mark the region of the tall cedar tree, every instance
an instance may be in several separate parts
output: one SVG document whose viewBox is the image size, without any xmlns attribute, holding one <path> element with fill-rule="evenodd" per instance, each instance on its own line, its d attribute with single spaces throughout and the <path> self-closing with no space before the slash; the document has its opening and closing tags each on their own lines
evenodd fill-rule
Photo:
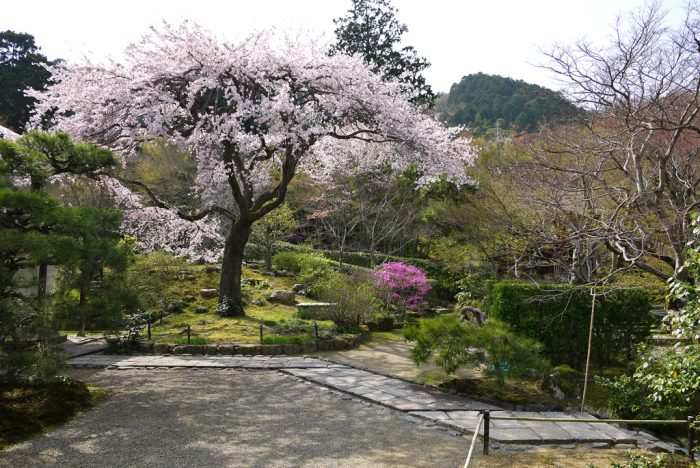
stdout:
<svg viewBox="0 0 700 468">
<path fill-rule="evenodd" d="M 432 107 L 435 95 L 421 73 L 431 65 L 425 58 L 418 56 L 416 50 L 410 46 L 399 48 L 402 34 L 408 31 L 407 26 L 399 22 L 394 15 L 398 12 L 387 0 L 352 0 L 352 7 L 345 17 L 335 19 L 334 23 L 337 27 L 335 31 L 337 41 L 332 45 L 330 54 L 343 53 L 349 55 L 359 54 L 371 70 L 386 79 L 396 79 L 412 90 L 411 103 Z"/>
<path fill-rule="evenodd" d="M 51 74 L 43 65 L 56 65 L 59 61 L 49 61 L 46 56 L 40 54 L 32 35 L 8 30 L 0 33 L 0 124 L 5 126 L 19 133 L 23 132 L 30 116 L 30 112 L 35 102 L 34 98 L 25 95 L 24 90 L 30 88 L 41 91 L 47 85 Z"/>
</svg>

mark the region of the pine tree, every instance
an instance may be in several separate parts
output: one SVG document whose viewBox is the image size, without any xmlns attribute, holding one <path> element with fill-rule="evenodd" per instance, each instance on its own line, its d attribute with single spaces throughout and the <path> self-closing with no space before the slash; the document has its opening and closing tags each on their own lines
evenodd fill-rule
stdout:
<svg viewBox="0 0 700 468">
<path fill-rule="evenodd" d="M 410 46 L 400 47 L 401 37 L 408 29 L 406 25 L 399 22 L 394 15 L 398 12 L 387 0 L 352 0 L 353 5 L 345 17 L 335 19 L 336 29 L 336 41 L 331 48 L 330 54 L 342 53 L 350 55 L 360 54 L 371 70 L 387 79 L 398 80 L 412 92 L 411 103 L 432 106 L 435 96 L 421 73 L 431 65 L 424 57 L 419 57 L 415 49 Z"/>
</svg>

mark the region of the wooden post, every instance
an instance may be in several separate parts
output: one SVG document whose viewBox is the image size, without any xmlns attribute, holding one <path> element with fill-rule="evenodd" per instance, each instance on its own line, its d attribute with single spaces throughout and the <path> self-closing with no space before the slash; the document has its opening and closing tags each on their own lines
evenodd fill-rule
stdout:
<svg viewBox="0 0 700 468">
<path fill-rule="evenodd" d="M 694 460 L 694 430 L 693 425 L 695 421 L 694 416 L 687 416 L 688 426 L 688 455 L 692 463 Z"/>
<path fill-rule="evenodd" d="M 484 426 L 484 430 L 483 455 L 489 455 L 490 421 L 490 411 L 484 409 L 483 413 L 484 417 L 483 422 Z"/>
<path fill-rule="evenodd" d="M 319 349 L 319 342 L 318 329 L 318 325 L 316 321 L 314 323 L 314 335 L 315 345 L 317 352 Z"/>
<path fill-rule="evenodd" d="M 263 344 L 263 326 L 264 325 L 260 324 L 259 332 L 260 338 L 260 344 Z"/>
<path fill-rule="evenodd" d="M 588 339 L 587 354 L 584 377 L 584 383 L 582 395 L 581 400 L 580 411 L 584 412 L 585 408 L 584 408 L 587 392 L 589 373 L 590 360 L 592 344 L 592 339 L 594 327 L 594 323 L 596 302 L 596 290 L 594 285 L 592 291 L 592 298 L 591 313 L 590 318 Z"/>
<path fill-rule="evenodd" d="M 151 338 L 151 323 L 149 318 L 149 321 L 147 323 L 147 331 L 148 339 L 150 342 Z"/>
<path fill-rule="evenodd" d="M 187 326 L 187 344 L 190 344 L 191 336 L 191 327 L 189 323 Z"/>
</svg>

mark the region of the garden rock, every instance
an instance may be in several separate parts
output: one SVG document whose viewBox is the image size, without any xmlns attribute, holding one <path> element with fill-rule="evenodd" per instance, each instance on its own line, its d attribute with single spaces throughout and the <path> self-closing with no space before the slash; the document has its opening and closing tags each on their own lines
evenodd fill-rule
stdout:
<svg viewBox="0 0 700 468">
<path fill-rule="evenodd" d="M 264 345 L 266 346 L 261 346 L 261 351 L 263 355 L 278 355 L 282 354 L 282 346 L 280 345 Z"/>
<path fill-rule="evenodd" d="M 284 350 L 284 354 L 300 354 L 301 352 L 301 346 L 298 344 L 284 344 L 283 347 Z"/>
<path fill-rule="evenodd" d="M 394 326 L 394 321 L 392 317 L 385 317 L 380 319 L 375 322 L 368 322 L 367 325 L 370 331 L 389 331 L 393 330 Z"/>
<path fill-rule="evenodd" d="M 216 298 L 218 295 L 218 290 L 216 289 L 200 289 L 200 294 L 202 298 Z"/>
<path fill-rule="evenodd" d="M 547 410 L 547 409 L 544 405 L 540 404 L 529 404 L 525 406 L 525 411 L 534 412 L 543 412 Z"/>
<path fill-rule="evenodd" d="M 336 305 L 335 303 L 297 303 L 298 317 L 310 320 L 331 320 L 332 318 L 330 313 L 332 307 Z"/>
<path fill-rule="evenodd" d="M 260 289 L 266 289 L 271 287 L 269 283 L 265 281 L 257 279 L 251 278 L 246 278 L 241 281 L 241 284 L 251 286 Z"/>
<path fill-rule="evenodd" d="M 205 272 L 208 273 L 217 273 L 221 272 L 221 265 L 213 264 L 211 265 L 207 265 L 205 268 Z"/>
<path fill-rule="evenodd" d="M 171 352 L 171 348 L 173 348 L 169 345 L 160 343 L 156 343 L 153 347 L 153 352 L 157 354 L 167 354 Z"/>
<path fill-rule="evenodd" d="M 237 353 L 245 355 L 257 355 L 262 354 L 262 347 L 259 345 L 244 344 L 240 345 L 237 345 Z"/>
<path fill-rule="evenodd" d="M 295 293 L 291 291 L 275 290 L 270 295 L 267 300 L 274 303 L 279 303 L 285 305 L 295 305 L 296 303 L 295 297 Z"/>
<path fill-rule="evenodd" d="M 194 280 L 195 278 L 195 274 L 190 271 L 186 270 L 182 270 L 178 272 L 178 278 L 181 280 Z"/>
<path fill-rule="evenodd" d="M 299 294 L 304 288 L 304 284 L 303 284 L 298 283 L 293 285 L 291 290 L 296 294 Z"/>
<path fill-rule="evenodd" d="M 174 346 L 172 350 L 173 354 L 202 354 L 203 350 L 201 345 L 180 345 L 178 346 Z"/>
<path fill-rule="evenodd" d="M 217 348 L 217 354 L 224 355 L 233 355 L 238 353 L 238 348 L 234 345 L 219 345 Z"/>
</svg>

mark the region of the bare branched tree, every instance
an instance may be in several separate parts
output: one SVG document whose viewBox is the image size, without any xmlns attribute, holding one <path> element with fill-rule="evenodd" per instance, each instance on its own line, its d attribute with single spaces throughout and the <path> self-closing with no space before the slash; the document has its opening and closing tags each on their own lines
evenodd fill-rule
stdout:
<svg viewBox="0 0 700 468">
<path fill-rule="evenodd" d="M 697 2 L 688 5 L 685 23 L 679 28 L 668 28 L 665 23 L 666 16 L 659 3 L 651 3 L 628 15 L 619 17 L 609 43 L 599 48 L 583 40 L 572 46 L 556 46 L 546 54 L 550 61 L 546 67 L 557 75 L 566 86 L 566 94 L 581 107 L 581 125 L 550 130 L 529 163 L 530 172 L 540 172 L 556 195 L 557 202 L 549 208 L 569 224 L 563 231 L 568 242 L 581 260 L 583 251 L 597 252 L 602 245 L 619 258 L 622 264 L 632 265 L 661 278 L 682 277 L 690 214 L 700 206 L 698 187 L 700 181 L 700 11 Z"/>
</svg>

